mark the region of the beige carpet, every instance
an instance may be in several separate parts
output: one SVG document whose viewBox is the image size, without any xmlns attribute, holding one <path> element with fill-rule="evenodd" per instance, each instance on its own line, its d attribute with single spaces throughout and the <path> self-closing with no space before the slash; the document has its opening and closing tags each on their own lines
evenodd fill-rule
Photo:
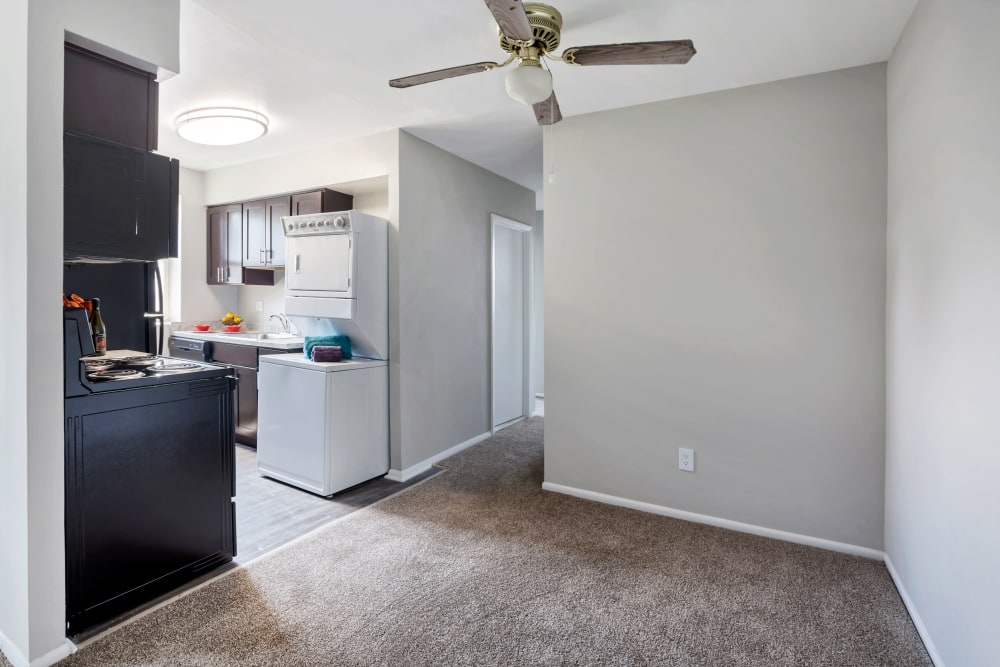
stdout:
<svg viewBox="0 0 1000 667">
<path fill-rule="evenodd" d="M 350 515 L 320 533 L 237 571 L 83 648 L 63 665 L 500 665 L 843 665 L 930 665 L 925 652 L 882 563 L 584 501 L 542 491 L 542 420 L 537 418 L 505 430 L 498 436 L 445 461 L 449 471 L 375 506 Z"/>
</svg>

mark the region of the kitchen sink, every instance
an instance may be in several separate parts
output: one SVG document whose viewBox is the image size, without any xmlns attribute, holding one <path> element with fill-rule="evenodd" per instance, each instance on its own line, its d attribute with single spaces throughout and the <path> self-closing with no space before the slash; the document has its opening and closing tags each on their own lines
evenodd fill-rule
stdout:
<svg viewBox="0 0 1000 667">
<path fill-rule="evenodd" d="M 288 333 L 250 333 L 246 334 L 239 334 L 230 336 L 228 337 L 234 339 L 253 340 L 283 340 L 287 341 L 294 340 L 304 340 L 302 336 Z"/>
</svg>

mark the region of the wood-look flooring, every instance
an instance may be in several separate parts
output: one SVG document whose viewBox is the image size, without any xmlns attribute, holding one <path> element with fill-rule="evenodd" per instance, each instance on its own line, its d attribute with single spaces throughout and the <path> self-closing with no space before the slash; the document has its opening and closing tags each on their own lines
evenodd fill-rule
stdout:
<svg viewBox="0 0 1000 667">
<path fill-rule="evenodd" d="M 256 468 L 256 449 L 237 444 L 236 449 L 236 481 L 237 563 L 242 564 L 273 550 L 323 525 L 376 502 L 413 485 L 440 471 L 432 469 L 406 482 L 401 483 L 382 478 L 369 481 L 339 493 L 330 498 L 325 498 L 260 475 Z"/>
</svg>

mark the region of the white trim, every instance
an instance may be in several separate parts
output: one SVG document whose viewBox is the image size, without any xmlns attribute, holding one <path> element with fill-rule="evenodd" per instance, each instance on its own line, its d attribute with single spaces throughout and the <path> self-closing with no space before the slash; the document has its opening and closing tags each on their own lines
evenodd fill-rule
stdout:
<svg viewBox="0 0 1000 667">
<path fill-rule="evenodd" d="M 398 482 L 405 482 L 430 469 L 434 464 L 486 439 L 492 436 L 491 432 L 486 432 L 463 442 L 403 470 L 391 469 L 386 476 L 387 479 Z"/>
<path fill-rule="evenodd" d="M 496 213 L 490 213 L 490 305 L 488 322 L 489 332 L 489 376 L 488 407 L 492 436 L 499 430 L 495 422 L 494 397 L 494 381 L 496 362 L 494 351 L 494 334 L 496 303 L 496 262 L 495 249 L 496 231 L 499 226 L 522 234 L 523 312 L 523 345 L 522 412 L 521 417 L 526 418 L 533 415 L 531 376 L 532 366 L 532 351 L 533 279 L 533 239 L 531 226 L 511 219 Z"/>
<path fill-rule="evenodd" d="M 0 651 L 14 667 L 49 667 L 70 656 L 77 650 L 77 646 L 68 639 L 63 639 L 62 643 L 54 649 L 43 655 L 33 661 L 29 661 L 5 634 L 0 630 Z"/>
<path fill-rule="evenodd" d="M 903 584 L 901 579 L 889 555 L 884 553 L 884 562 L 914 625 L 926 649 L 933 664 L 937 667 L 945 667 L 945 664 L 931 638 L 926 626 L 918 612 L 914 603 Z"/>
<path fill-rule="evenodd" d="M 650 513 L 756 535 L 825 549 L 876 560 L 883 560 L 884 553 L 875 549 L 765 527 L 648 503 L 575 488 L 545 481 L 541 487 L 545 490 L 612 505 L 624 507 Z"/>
</svg>

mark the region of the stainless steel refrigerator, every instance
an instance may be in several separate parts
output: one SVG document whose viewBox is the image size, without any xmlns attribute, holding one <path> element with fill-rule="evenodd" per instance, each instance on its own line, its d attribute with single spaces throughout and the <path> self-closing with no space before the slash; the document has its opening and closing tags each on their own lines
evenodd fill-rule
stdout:
<svg viewBox="0 0 1000 667">
<path fill-rule="evenodd" d="M 163 286 L 157 262 L 119 262 L 115 263 L 64 263 L 64 277 L 63 286 L 65 294 L 76 293 L 85 299 L 100 298 L 102 316 L 107 329 L 108 349 L 128 349 L 162 355 L 164 348 Z"/>
</svg>

